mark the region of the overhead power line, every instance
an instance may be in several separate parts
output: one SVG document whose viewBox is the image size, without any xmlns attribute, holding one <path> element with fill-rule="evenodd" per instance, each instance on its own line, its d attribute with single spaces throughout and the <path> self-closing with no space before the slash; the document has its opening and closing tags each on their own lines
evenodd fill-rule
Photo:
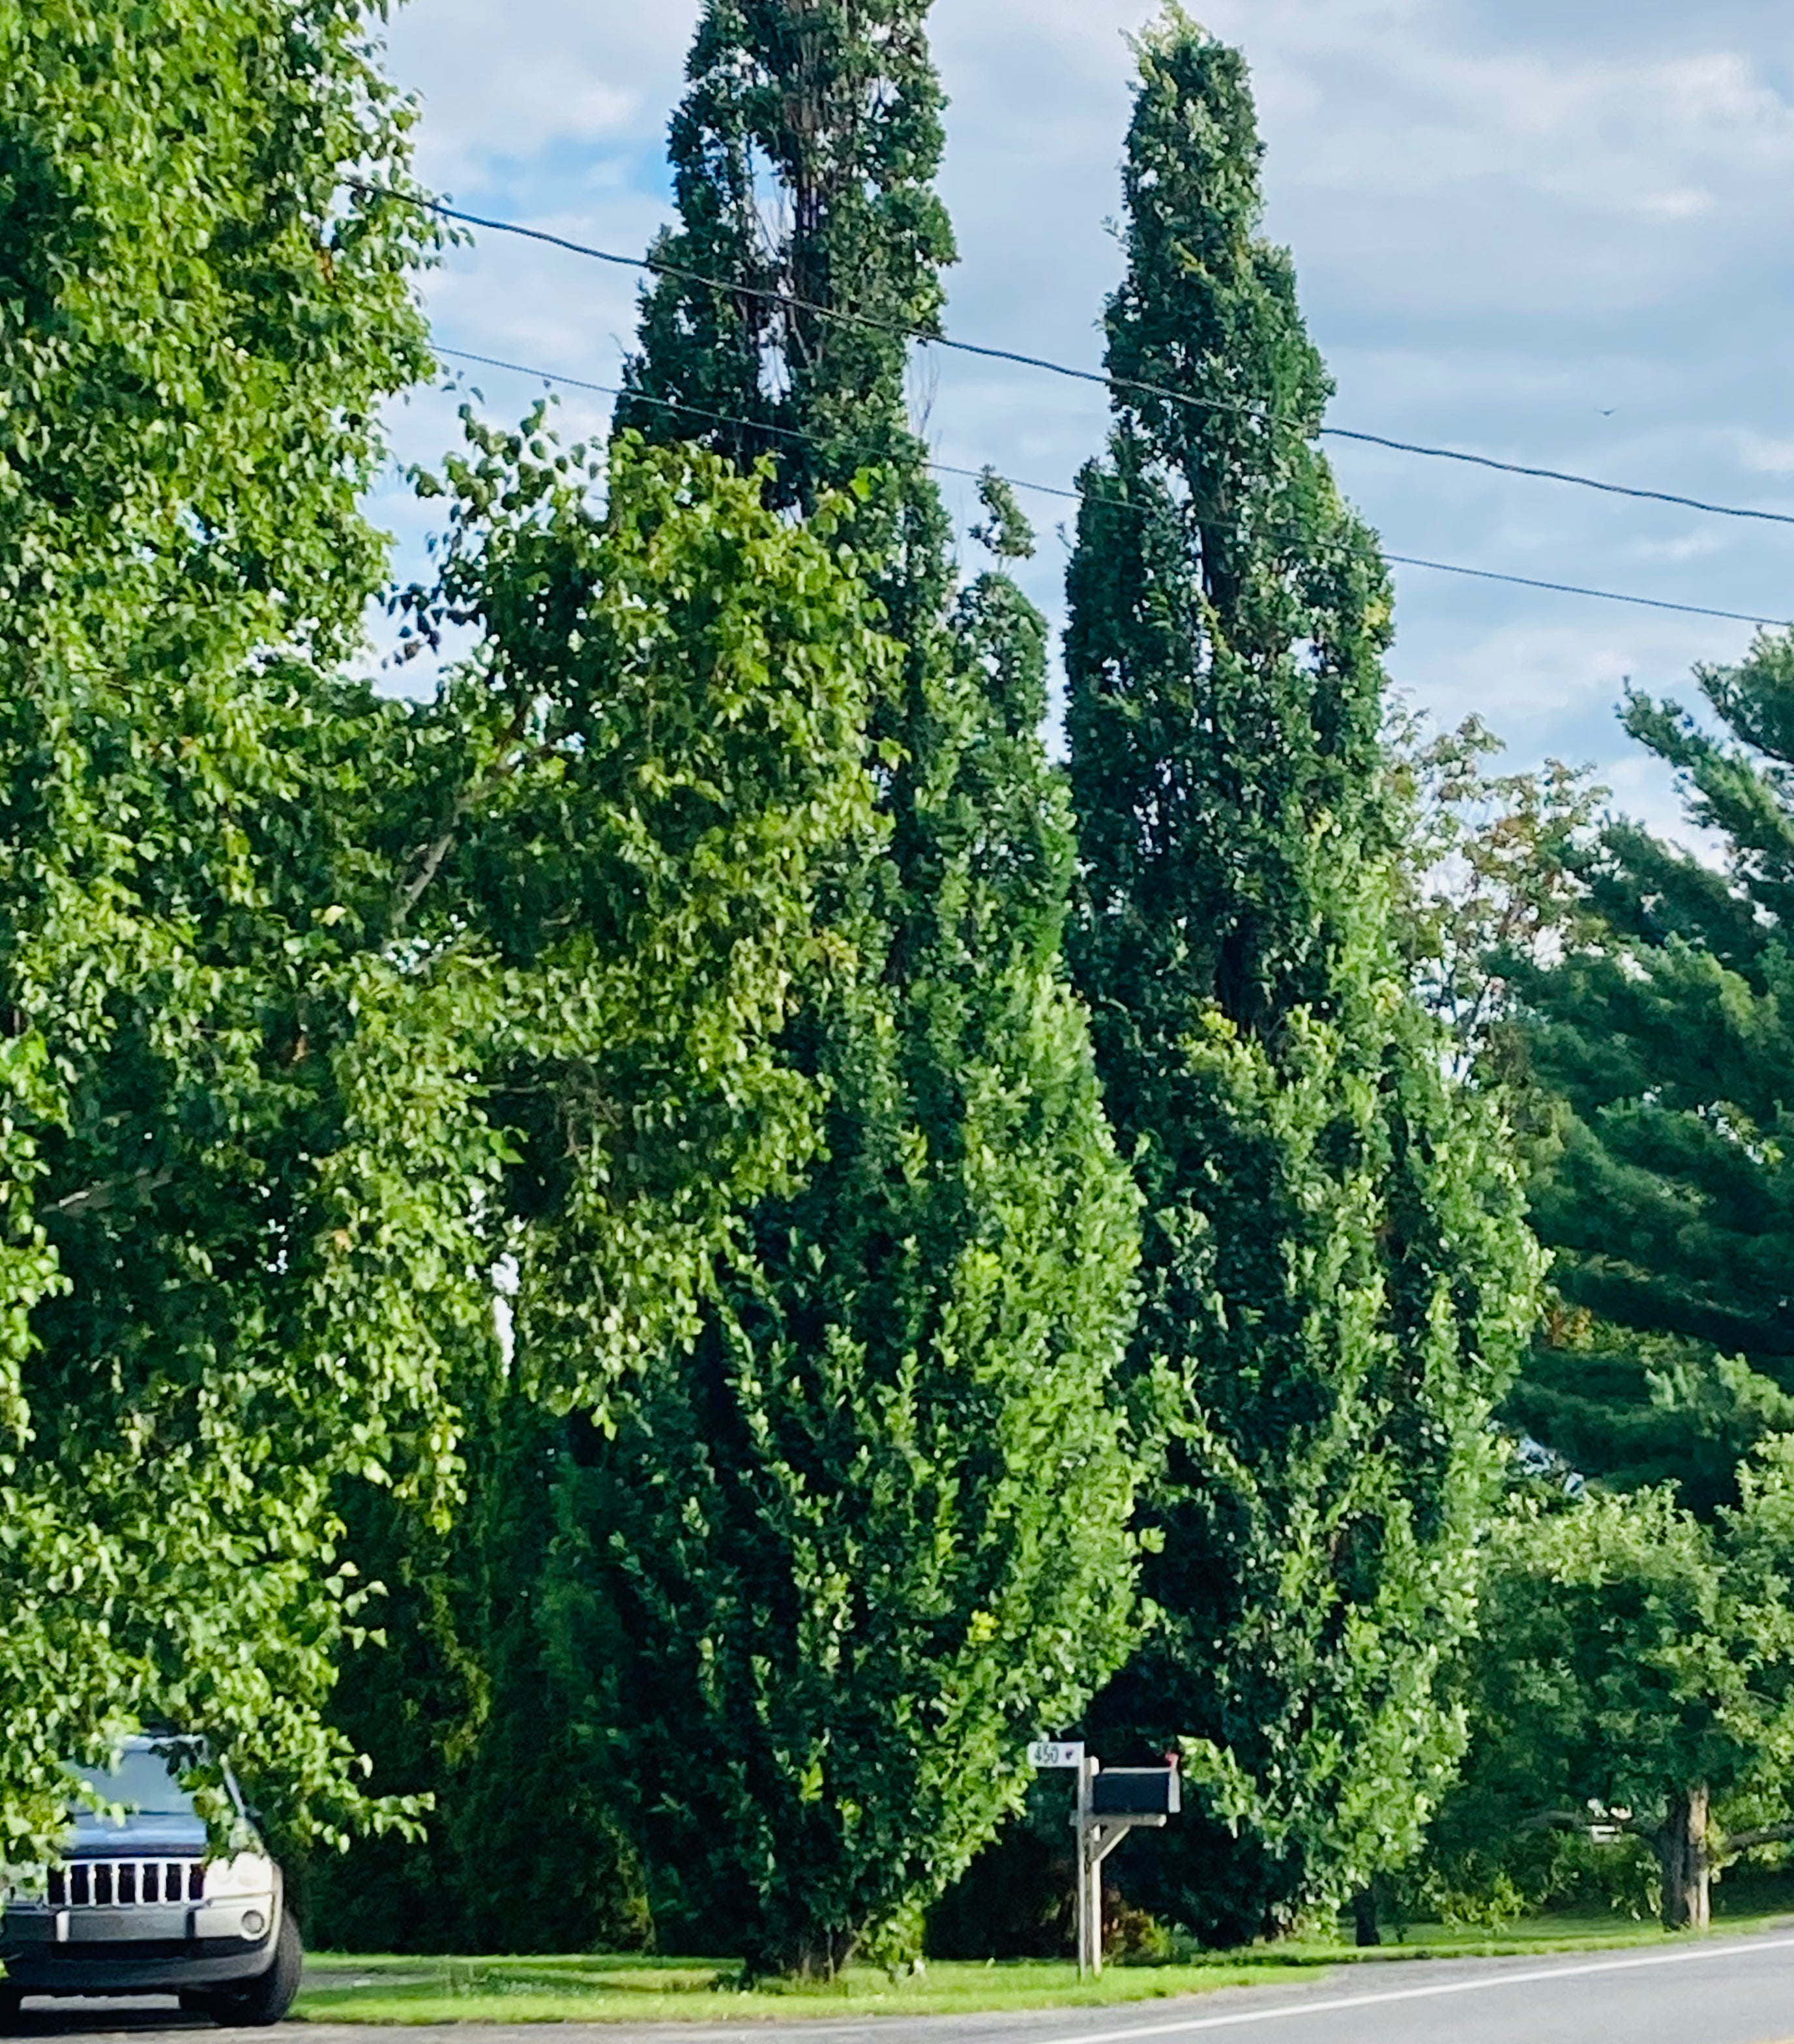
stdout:
<svg viewBox="0 0 1794 2044">
<path fill-rule="evenodd" d="M 438 344 L 435 352 L 445 357 L 537 378 L 546 384 L 584 390 L 616 398 L 624 398 L 713 424 L 740 428 L 771 436 L 819 446 L 825 444 L 820 436 L 652 395 Z M 1006 476 L 999 478 L 1016 487 L 1076 501 L 1081 500 L 1078 490 Z M 980 481 L 985 471 L 946 463 L 924 457 L 922 464 L 933 472 Z"/>
<path fill-rule="evenodd" d="M 1393 564 L 1605 601 L 1794 630 L 1794 620 L 1771 617 L 1535 578 L 1458 564 L 1385 552 L 1383 558 Z M 687 417 L 811 444 L 820 444 L 818 436 L 590 380 L 439 344 L 436 352 L 445 357 L 532 378 L 545 384 L 583 390 L 615 398 L 624 397 Z M 997 478 L 1012 487 L 1074 502 L 1085 501 L 1083 494 L 1075 490 L 1002 474 Z M 924 465 L 935 473 L 980 481 L 987 471 L 927 459 Z M 1101 500 L 1118 504 L 1126 501 L 1112 498 Z"/>
<path fill-rule="evenodd" d="M 1569 584 L 1385 552 L 1382 558 L 1393 564 L 1588 598 L 1682 613 L 1794 630 L 1794 620 L 1765 617 Z"/>
<path fill-rule="evenodd" d="M 1304 426 L 1255 407 L 1203 398 L 1166 386 L 1066 364 L 1047 357 L 951 338 L 920 328 L 822 303 L 774 289 L 714 277 L 658 258 L 628 256 L 515 222 L 472 213 L 419 195 L 350 179 L 349 187 L 369 196 L 389 198 L 457 223 L 524 239 L 603 263 L 667 276 L 730 295 L 782 305 L 838 322 L 985 359 L 1008 363 L 1119 392 L 1139 394 L 1192 409 L 1231 413 L 1307 435 Z M 1570 471 L 1512 462 L 1462 449 L 1410 441 L 1360 430 L 1322 425 L 1320 436 L 1416 456 L 1569 486 L 1630 499 L 1661 503 L 1710 515 L 1794 526 L 1794 513 L 1715 502 L 1677 493 L 1626 485 Z"/>
</svg>

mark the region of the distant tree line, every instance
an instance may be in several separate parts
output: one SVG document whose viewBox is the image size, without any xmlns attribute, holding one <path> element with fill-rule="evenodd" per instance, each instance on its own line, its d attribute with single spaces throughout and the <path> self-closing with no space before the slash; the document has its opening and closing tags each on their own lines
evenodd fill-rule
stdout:
<svg viewBox="0 0 1794 2044">
<path fill-rule="evenodd" d="M 1180 1754 L 1189 1814 L 1127 1856 L 1132 1908 L 1205 1942 L 1277 1934 L 1346 1906 L 1496 1917 L 1588 1885 L 1698 1923 L 1713 1869 L 1787 1838 L 1794 1681 L 1794 1370 L 1784 1106 L 1794 796 L 1794 651 L 1780 637 L 1700 678 L 1712 717 L 1635 698 L 1627 728 L 1679 773 L 1720 855 L 1702 862 L 1608 814 L 1585 775 L 1492 774 L 1486 731 L 1430 735 L 1390 699 L 1389 576 L 1316 445 L 1331 386 L 1261 212 L 1258 143 L 1243 60 L 1172 8 L 1143 35 L 1124 171 L 1123 279 L 1104 313 L 1111 431 L 1080 477 L 1064 655 L 1066 759 L 1048 751 L 1049 629 L 1013 578 L 1035 541 L 1008 485 L 987 474 L 967 564 L 905 397 L 917 337 L 939 331 L 953 236 L 934 187 L 944 135 L 923 0 L 709 0 L 670 136 L 676 202 L 607 447 L 563 446 L 543 409 L 513 432 L 480 420 L 419 490 L 438 520 L 428 584 L 398 591 L 362 501 L 384 455 L 378 408 L 432 370 L 417 290 L 438 239 L 410 177 L 409 128 L 355 0 L 58 0 L 0 25 L 0 1820 L 10 1860 L 51 1849 L 65 1761 L 140 1721 L 204 1729 L 255 1783 L 324 1937 L 361 1948 L 687 1948 L 811 1976 L 922 1949 L 1043 1950 L 1058 1934 L 1063 1815 L 1025 1765 L 1031 1737 L 1083 1735 L 1112 1763 Z M 363 617 L 384 593 L 428 687 L 405 695 L 360 679 Z"/>
</svg>

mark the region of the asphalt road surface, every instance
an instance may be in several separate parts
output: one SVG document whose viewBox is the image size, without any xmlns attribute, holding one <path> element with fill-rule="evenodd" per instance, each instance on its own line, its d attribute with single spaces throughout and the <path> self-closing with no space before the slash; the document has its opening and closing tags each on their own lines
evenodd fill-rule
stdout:
<svg viewBox="0 0 1794 2044">
<path fill-rule="evenodd" d="M 1147 2004 L 986 2015 L 720 2025 L 463 2025 L 383 2030 L 319 2023 L 286 2027 L 296 2044 L 1794 2044 L 1794 1934 L 1777 1933 L 1675 1949 L 1558 1958 L 1403 1962 L 1341 1969 L 1297 1989 L 1240 1989 Z M 121 2044 L 195 2044 L 202 2034 L 225 2044 L 268 2043 L 267 2031 L 222 2031 L 175 2016 L 171 2010 L 28 2004 L 22 2030 L 40 2038 L 118 2038 Z"/>
</svg>

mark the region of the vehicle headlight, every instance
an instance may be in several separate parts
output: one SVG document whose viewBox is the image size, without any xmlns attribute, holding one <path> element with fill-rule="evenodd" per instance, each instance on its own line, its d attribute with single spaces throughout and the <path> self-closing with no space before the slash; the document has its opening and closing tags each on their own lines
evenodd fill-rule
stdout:
<svg viewBox="0 0 1794 2044">
<path fill-rule="evenodd" d="M 273 1863 L 263 1854 L 244 1852 L 227 1861 L 213 1862 L 206 1868 L 203 1895 L 207 1904 L 240 1899 L 247 1900 L 269 1896 L 276 1886 Z"/>
<path fill-rule="evenodd" d="M 245 1910 L 242 1914 L 240 1927 L 243 1935 L 248 1939 L 258 1939 L 264 1934 L 267 1927 L 267 1918 L 262 1910 L 254 1908 Z"/>
</svg>

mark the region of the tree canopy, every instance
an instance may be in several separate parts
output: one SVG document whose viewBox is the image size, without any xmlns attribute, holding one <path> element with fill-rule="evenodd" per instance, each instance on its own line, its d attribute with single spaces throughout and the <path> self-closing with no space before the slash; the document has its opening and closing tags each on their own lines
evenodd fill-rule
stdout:
<svg viewBox="0 0 1794 2044">
<path fill-rule="evenodd" d="M 1794 1724 L 1788 1589 L 1793 1464 L 1785 1437 L 1750 1459 L 1741 1473 L 1741 1500 L 1707 1527 L 1678 1504 L 1669 1489 L 1551 1496 L 1535 1484 L 1494 1526 L 1481 1640 L 1468 1647 L 1466 1696 L 1473 1738 L 1462 1785 L 1448 1798 L 1431 1844 L 1433 1877 L 1514 1908 L 1545 1897 L 1562 1869 L 1527 1842 L 1593 1834 L 1611 1851 L 1628 1835 L 1649 1842 L 1663 1919 L 1673 1928 L 1706 1924 L 1712 1871 L 1754 1846 L 1792 1837 L 1784 1779 Z"/>
<path fill-rule="evenodd" d="M 1026 1739 L 1070 1716 L 1125 1651 L 1131 1618 L 1131 1477 L 1112 1381 L 1131 1316 L 1135 1203 L 1102 1115 L 1084 1020 L 1058 957 L 1073 861 L 1066 800 L 1044 753 L 1046 626 L 1003 571 L 1032 540 L 998 484 L 986 483 L 989 572 L 962 578 L 904 398 L 905 346 L 841 316 L 873 302 L 903 322 L 932 318 L 951 241 L 931 186 L 941 138 L 921 7 L 716 6 L 701 20 L 672 144 L 680 210 L 619 408 L 605 518 L 586 523 L 576 474 L 531 440 L 485 435 L 442 483 L 451 529 L 440 587 L 413 599 L 424 641 L 471 624 L 482 648 L 414 728 L 426 796 L 408 835 L 441 859 L 419 912 L 482 934 L 503 969 L 505 1015 L 489 1108 L 507 1141 L 501 1246 L 516 1266 L 511 1362 L 470 1381 L 479 1418 L 466 1539 L 389 1520 L 374 1533 L 405 1580 L 421 1639 L 347 1707 L 358 1738 L 452 1811 L 431 1850 L 460 1923 L 501 1941 L 552 1890 L 551 1937 L 576 1943 L 651 1911 L 663 1937 L 732 1941 L 756 1965 L 830 1973 L 856 1947 L 912 1948 L 923 1908 L 1020 1799 Z M 791 600 L 861 688 L 839 725 L 808 724 Z M 514 1821 L 521 1778 L 582 1781 L 506 1883 L 483 1844 Z M 687 463 L 710 484 L 709 558 L 694 524 L 637 518 L 641 494 Z M 359 1911 L 391 1855 L 332 1885 L 330 1909 Z M 651 660 L 628 665 L 646 616 L 666 617 Z"/>
<path fill-rule="evenodd" d="M 1692 824 L 1714 833 L 1719 856 L 1710 863 L 1619 820 L 1605 828 L 1581 864 L 1587 914 L 1563 958 L 1524 980 L 1532 1059 L 1541 1082 L 1564 1105 L 1557 1152 L 1534 1190 L 1533 1209 L 1565 1297 L 1622 1329 L 1690 1341 L 1742 1360 L 1785 1390 L 1794 1389 L 1794 1317 L 1785 1284 L 1790 1183 L 1785 1158 L 1787 1043 L 1780 1034 L 1791 966 L 1787 917 L 1794 876 L 1794 640 L 1766 634 L 1742 663 L 1697 672 L 1718 734 L 1674 705 L 1633 696 L 1625 717 L 1630 733 L 1682 778 Z"/>
<path fill-rule="evenodd" d="M 495 1275 L 548 1189 L 559 1232 L 516 1306 L 545 1397 L 595 1399 L 631 1354 L 680 1320 L 716 1212 L 786 1179 L 811 1141 L 801 1082 L 769 1064 L 796 958 L 812 951 L 809 855 L 864 813 L 863 701 L 883 654 L 854 574 L 816 532 L 793 533 L 717 464 L 618 448 L 604 483 L 536 443 L 482 437 L 458 468 L 441 594 L 417 613 L 475 625 L 479 651 L 421 711 L 342 678 L 386 556 L 359 503 L 382 451 L 378 408 L 428 365 L 411 275 L 429 243 L 402 190 L 409 113 L 381 79 L 355 6 L 196 3 L 156 13 L 95 5 L 9 13 L 0 112 L 0 313 L 7 340 L 0 484 L 5 711 L 0 717 L 0 998 L 6 1078 L 7 1351 L 0 1382 L 6 1739 L 0 1834 L 27 1850 L 60 1822 L 68 1760 L 140 1720 L 205 1731 L 237 1762 L 287 1842 L 406 1812 L 368 1800 L 353 1745 L 325 1713 L 341 1656 L 380 1608 L 344 1539 L 358 1491 L 442 1523 L 460 1490 L 464 1392 L 492 1367 Z"/>
<path fill-rule="evenodd" d="M 1489 1918 L 1594 1881 L 1698 1927 L 1715 1872 L 1794 1839 L 1794 1343 L 1785 1008 L 1794 986 L 1794 634 L 1697 673 L 1704 709 L 1629 697 L 1627 729 L 1681 782 L 1700 855 L 1615 818 L 1581 770 L 1496 771 L 1480 722 L 1432 740 L 1389 698 L 1385 564 L 1318 450 L 1331 385 L 1262 212 L 1259 141 L 1244 60 L 1172 6 L 1137 43 L 1104 453 L 1083 470 L 1068 590 L 1065 764 L 1050 756 L 1049 627 L 1014 578 L 1035 544 L 1014 486 L 987 468 L 968 532 L 947 515 L 909 392 L 912 336 L 940 332 L 953 255 L 928 0 L 705 0 L 670 142 L 678 220 L 659 242 L 609 445 L 567 446 L 544 405 L 512 428 L 466 410 L 463 446 L 415 481 L 434 530 L 428 572 L 400 590 L 365 504 L 386 457 L 382 409 L 433 369 L 417 286 L 438 238 L 378 49 L 379 0 L 52 0 L 0 17 L 0 1871 L 54 1853 L 78 1762 L 144 1724 L 201 1732 L 248 1783 L 332 1936 L 440 1949 L 679 1944 L 801 1976 L 920 1957 L 929 1911 L 1001 1833 L 941 1934 L 1053 1934 L 1064 1809 L 1029 1792 L 1028 1739 L 1081 1733 L 1109 1765 L 1181 1755 L 1186 1813 L 1120 1862 L 1130 1901 L 1212 1942 L 1279 1932 L 1377 1890 Z M 370 677 L 367 618 L 394 612 L 411 694 Z"/>
<path fill-rule="evenodd" d="M 325 1495 L 333 1469 L 431 1479 L 441 1455 L 436 1360 L 463 1325 L 462 1213 L 496 1162 L 451 1048 L 461 987 L 409 988 L 355 934 L 386 878 L 361 855 L 373 785 L 399 741 L 394 713 L 320 667 L 355 640 L 384 554 L 359 504 L 382 452 L 378 408 L 428 365 L 411 279 L 429 231 L 343 190 L 344 172 L 403 181 L 409 117 L 375 68 L 356 9 L 248 0 L 185 0 L 154 12 L 70 0 L 0 17 L 0 993 L 6 1077 L 6 1354 L 0 1368 L 3 1738 L 0 1837 L 29 1840 L 57 1819 L 66 1786 L 57 1764 L 137 1716 L 185 1717 L 229 1735 L 284 1790 L 270 1803 L 302 1824 L 356 1800 L 317 1708 L 360 1593 L 336 1548 Z"/>
</svg>

